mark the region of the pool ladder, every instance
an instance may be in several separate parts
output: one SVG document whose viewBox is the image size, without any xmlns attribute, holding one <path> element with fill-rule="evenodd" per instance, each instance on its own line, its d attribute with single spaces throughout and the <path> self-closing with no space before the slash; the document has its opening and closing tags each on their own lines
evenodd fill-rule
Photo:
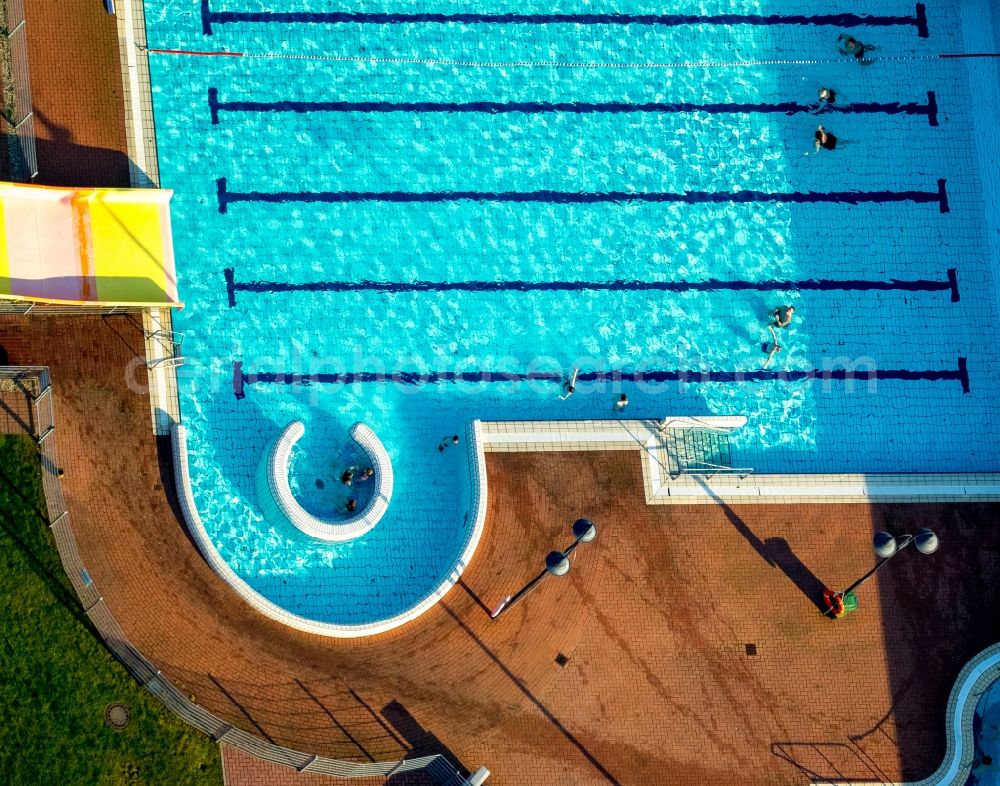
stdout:
<svg viewBox="0 0 1000 786">
<path fill-rule="evenodd" d="M 146 362 L 147 369 L 158 366 L 169 367 L 182 365 L 185 359 L 181 354 L 183 334 L 172 330 L 162 328 L 152 331 L 145 331 L 145 339 L 150 340 L 158 340 L 161 347 L 165 349 L 169 348 L 169 352 L 165 357 L 148 358 Z"/>
<path fill-rule="evenodd" d="M 733 466 L 731 449 L 727 430 L 707 427 L 695 428 L 668 428 L 658 429 L 662 435 L 664 451 L 668 461 L 668 471 L 672 480 L 684 476 L 699 476 L 707 479 L 720 474 L 735 475 L 742 479 L 753 472 L 753 468 Z"/>
</svg>

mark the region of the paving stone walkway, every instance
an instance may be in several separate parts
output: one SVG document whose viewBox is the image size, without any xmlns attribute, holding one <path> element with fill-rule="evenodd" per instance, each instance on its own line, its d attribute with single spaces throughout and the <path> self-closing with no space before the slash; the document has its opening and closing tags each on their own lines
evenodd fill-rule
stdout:
<svg viewBox="0 0 1000 786">
<path fill-rule="evenodd" d="M 458 587 L 417 622 L 367 640 L 335 641 L 289 630 L 251 611 L 215 576 L 194 547 L 175 511 L 168 446 L 150 433 L 139 323 L 120 317 L 10 317 L 0 320 L 0 340 L 10 362 L 51 365 L 64 485 L 84 563 L 132 642 L 188 694 L 233 724 L 290 747 L 360 762 L 444 752 L 467 769 L 487 765 L 496 784 L 805 783 L 807 774 L 893 781 L 921 777 L 935 769 L 943 752 L 943 713 L 948 692 L 964 660 L 999 637 L 1000 539 L 996 506 L 647 507 L 642 501 L 638 454 L 498 454 L 489 456 L 490 508 L 484 540 Z M 932 557 L 906 552 L 861 591 L 861 610 L 837 623 L 820 616 L 817 606 L 823 585 L 844 586 L 874 564 L 869 541 L 875 530 L 910 531 L 923 524 L 937 529 L 943 547 Z M 545 552 L 568 542 L 570 524 L 580 515 L 597 521 L 601 534 L 575 552 L 570 576 L 546 580 L 527 600 L 493 623 L 486 610 L 539 572 Z"/>
<path fill-rule="evenodd" d="M 0 318 L 0 343 L 11 364 L 50 364 L 66 493 L 85 565 L 132 642 L 195 700 L 239 727 L 291 747 L 360 762 L 443 752 L 468 769 L 488 765 L 497 786 L 549 784 L 804 784 L 811 776 L 886 781 L 924 777 L 944 754 L 944 702 L 962 663 L 999 637 L 1000 506 L 645 507 L 637 454 L 498 454 L 489 457 L 490 509 L 484 541 L 458 587 L 417 622 L 381 636 L 346 643 L 291 631 L 252 612 L 218 579 L 197 552 L 178 517 L 168 443 L 150 434 L 140 324 L 133 317 L 31 317 Z M 33 85 L 41 126 L 41 182 L 63 185 L 128 185 L 114 20 L 91 0 L 32 0 L 29 9 Z M 861 610 L 838 623 L 820 617 L 816 604 L 823 585 L 844 586 L 873 564 L 869 538 L 878 528 L 901 532 L 927 525 L 939 531 L 942 549 L 931 557 L 905 553 L 861 591 Z M 487 610 L 538 572 L 545 552 L 568 542 L 569 526 L 578 515 L 592 517 L 601 530 L 596 542 L 578 548 L 569 577 L 550 580 L 498 622 L 489 622 Z M 224 749 L 229 786 L 314 785 L 321 781 Z M 357 784 L 408 784 L 398 776 Z"/>
</svg>

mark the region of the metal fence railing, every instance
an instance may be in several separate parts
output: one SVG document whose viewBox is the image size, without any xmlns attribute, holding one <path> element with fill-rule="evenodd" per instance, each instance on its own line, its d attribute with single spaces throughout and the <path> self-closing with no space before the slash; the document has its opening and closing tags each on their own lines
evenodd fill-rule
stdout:
<svg viewBox="0 0 1000 786">
<path fill-rule="evenodd" d="M 28 179 L 34 179 L 38 174 L 38 165 L 34 117 L 30 85 L 29 62 L 24 0 L 6 0 L 6 36 L 10 52 L 14 99 L 13 114 L 9 119 L 14 131 L 10 136 L 12 147 L 12 158 L 18 162 L 17 170 L 22 168 Z"/>
<path fill-rule="evenodd" d="M 152 663 L 132 645 L 105 602 L 82 560 L 75 541 L 71 516 L 62 493 L 60 480 L 62 473 L 58 459 L 52 390 L 48 369 L 44 367 L 0 367 L 0 400 L 13 395 L 19 400 L 9 410 L 26 412 L 25 429 L 35 440 L 39 450 L 43 488 L 51 531 L 66 574 L 80 598 L 85 614 L 104 640 L 106 645 L 134 678 L 180 718 L 209 736 L 264 760 L 306 771 L 348 778 L 383 776 L 410 771 L 422 770 L 444 786 L 437 772 L 456 772 L 447 758 L 439 754 L 404 760 L 361 764 L 333 759 L 275 745 L 236 727 L 190 700 Z"/>
<path fill-rule="evenodd" d="M 0 299 L 0 315 L 24 315 L 28 314 L 37 315 L 107 315 L 142 312 L 145 307 L 98 304 L 57 304 L 53 305 L 22 300 L 10 300 Z"/>
</svg>

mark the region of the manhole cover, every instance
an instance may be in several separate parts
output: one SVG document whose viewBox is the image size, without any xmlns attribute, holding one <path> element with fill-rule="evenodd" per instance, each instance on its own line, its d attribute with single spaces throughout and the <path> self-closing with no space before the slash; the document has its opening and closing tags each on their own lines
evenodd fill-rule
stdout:
<svg viewBox="0 0 1000 786">
<path fill-rule="evenodd" d="M 128 724 L 130 720 L 130 713 L 129 709 L 126 705 L 119 703 L 112 703 L 107 705 L 104 712 L 105 723 L 112 728 L 117 729 L 124 729 Z"/>
</svg>

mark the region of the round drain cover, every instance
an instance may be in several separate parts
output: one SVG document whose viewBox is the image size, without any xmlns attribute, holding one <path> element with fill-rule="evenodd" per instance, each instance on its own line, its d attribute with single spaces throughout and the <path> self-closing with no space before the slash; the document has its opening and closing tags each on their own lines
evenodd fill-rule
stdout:
<svg viewBox="0 0 1000 786">
<path fill-rule="evenodd" d="M 105 723 L 112 728 L 117 729 L 124 729 L 128 724 L 130 720 L 130 713 L 129 709 L 126 705 L 119 703 L 112 703 L 107 705 L 104 712 Z"/>
</svg>

